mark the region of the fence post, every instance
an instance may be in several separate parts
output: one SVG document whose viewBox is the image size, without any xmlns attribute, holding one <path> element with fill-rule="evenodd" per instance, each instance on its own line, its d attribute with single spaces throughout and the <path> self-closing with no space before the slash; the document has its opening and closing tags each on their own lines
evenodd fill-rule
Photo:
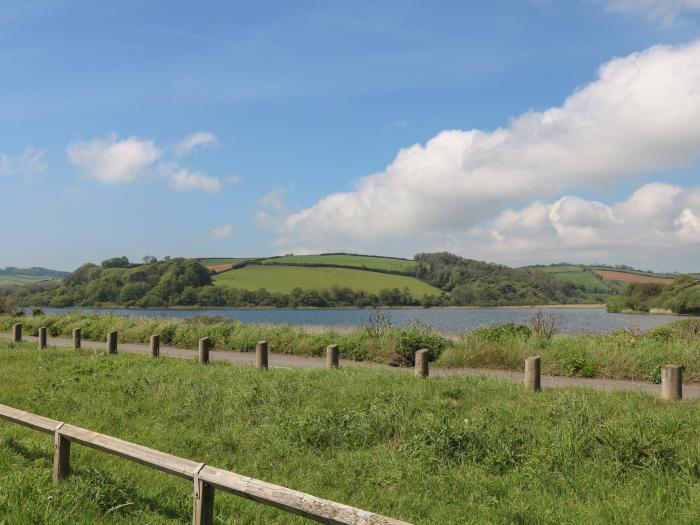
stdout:
<svg viewBox="0 0 700 525">
<path fill-rule="evenodd" d="M 39 330 L 39 349 L 42 350 L 46 349 L 47 345 L 47 328 L 45 327 L 40 327 Z"/>
<path fill-rule="evenodd" d="M 661 375 L 662 399 L 670 401 L 682 400 L 682 389 L 683 385 L 682 380 L 683 365 L 674 364 L 663 366 Z"/>
<path fill-rule="evenodd" d="M 199 362 L 202 364 L 209 364 L 209 337 L 204 337 L 199 340 Z"/>
<path fill-rule="evenodd" d="M 415 354 L 415 375 L 426 379 L 429 375 L 429 349 L 420 349 Z"/>
<path fill-rule="evenodd" d="M 528 391 L 539 391 L 541 388 L 541 379 L 540 375 L 541 369 L 541 360 L 540 356 L 531 356 L 525 359 L 524 388 Z"/>
<path fill-rule="evenodd" d="M 326 362 L 327 368 L 339 368 L 339 349 L 337 344 L 332 344 L 327 347 L 327 358 Z"/>
<path fill-rule="evenodd" d="M 259 341 L 256 345 L 256 365 L 258 369 L 263 370 L 268 370 L 268 343 L 265 341 Z"/>
<path fill-rule="evenodd" d="M 74 350 L 80 350 L 81 348 L 81 328 L 76 328 L 72 330 L 73 340 L 73 346 Z"/>
<path fill-rule="evenodd" d="M 114 330 L 108 333 L 107 344 L 107 354 L 117 354 L 117 347 L 118 331 Z"/>
<path fill-rule="evenodd" d="M 159 356 L 160 348 L 160 335 L 156 334 L 150 336 L 150 357 L 155 358 Z"/>
<path fill-rule="evenodd" d="M 195 483 L 193 502 L 193 525 L 213 525 L 214 507 L 214 487 L 204 481 L 197 479 Z"/>
<path fill-rule="evenodd" d="M 16 323 L 12 325 L 12 341 L 16 343 L 18 343 L 22 341 L 22 324 L 20 323 Z"/>
<path fill-rule="evenodd" d="M 70 473 L 70 441 L 60 434 L 60 425 L 55 434 L 54 452 L 53 475 L 53 483 L 56 484 L 60 481 L 66 479 Z"/>
</svg>

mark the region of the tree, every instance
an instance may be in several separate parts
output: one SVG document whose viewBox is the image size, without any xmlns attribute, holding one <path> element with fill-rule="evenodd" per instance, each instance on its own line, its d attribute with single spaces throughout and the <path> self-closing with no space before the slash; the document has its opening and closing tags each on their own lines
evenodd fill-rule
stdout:
<svg viewBox="0 0 700 525">
<path fill-rule="evenodd" d="M 109 268 L 128 268 L 131 264 L 126 256 L 121 257 L 116 257 L 104 260 L 101 264 L 102 268 L 106 269 Z"/>
<path fill-rule="evenodd" d="M 155 256 L 149 255 L 145 255 L 142 260 L 146 264 L 151 264 L 157 262 L 157 258 Z"/>
</svg>

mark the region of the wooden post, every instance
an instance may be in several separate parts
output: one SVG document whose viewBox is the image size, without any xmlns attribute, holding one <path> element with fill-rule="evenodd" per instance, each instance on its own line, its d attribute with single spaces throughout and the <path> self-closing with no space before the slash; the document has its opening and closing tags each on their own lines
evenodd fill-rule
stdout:
<svg viewBox="0 0 700 525">
<path fill-rule="evenodd" d="M 268 343 L 265 341 L 259 341 L 256 345 L 256 365 L 258 369 L 263 370 L 268 370 Z"/>
<path fill-rule="evenodd" d="M 541 360 L 540 356 L 531 356 L 525 359 L 524 387 L 526 391 L 539 391 L 541 388 Z"/>
<path fill-rule="evenodd" d="M 44 350 L 47 346 L 47 328 L 45 327 L 40 327 L 39 330 L 39 348 L 40 350 Z"/>
<path fill-rule="evenodd" d="M 662 399 L 670 401 L 682 400 L 682 376 L 683 366 L 681 365 L 673 364 L 671 365 L 667 365 L 662 368 L 661 380 L 662 394 Z"/>
<path fill-rule="evenodd" d="M 117 347 L 118 331 L 114 330 L 108 333 L 107 344 L 107 354 L 117 354 Z"/>
<path fill-rule="evenodd" d="M 420 349 L 415 354 L 415 375 L 426 379 L 429 375 L 429 349 Z"/>
<path fill-rule="evenodd" d="M 66 479 L 70 473 L 70 441 L 60 434 L 59 430 L 56 430 L 55 435 L 54 453 L 53 474 L 53 483 L 56 484 L 60 481 Z"/>
<path fill-rule="evenodd" d="M 214 487 L 207 483 L 201 480 L 195 480 L 196 484 L 193 501 L 193 525 L 213 525 L 214 509 Z"/>
<path fill-rule="evenodd" d="M 156 334 L 150 336 L 150 357 L 155 358 L 159 356 L 160 348 L 160 335 Z"/>
<path fill-rule="evenodd" d="M 209 337 L 205 337 L 199 340 L 199 362 L 202 364 L 208 364 L 209 360 Z"/>
<path fill-rule="evenodd" d="M 326 359 L 327 368 L 339 368 L 339 349 L 337 344 L 332 344 L 327 347 L 327 361 Z"/>
<path fill-rule="evenodd" d="M 16 323 L 12 325 L 12 341 L 16 343 L 18 343 L 22 341 L 22 324 L 20 323 Z"/>
<path fill-rule="evenodd" d="M 76 328 L 72 330 L 73 338 L 73 346 L 74 350 L 80 350 L 81 348 L 81 328 Z"/>
</svg>

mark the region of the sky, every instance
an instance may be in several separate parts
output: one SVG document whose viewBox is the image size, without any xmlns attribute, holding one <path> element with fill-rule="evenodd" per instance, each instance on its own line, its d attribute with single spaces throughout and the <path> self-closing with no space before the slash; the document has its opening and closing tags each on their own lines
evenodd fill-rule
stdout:
<svg viewBox="0 0 700 525">
<path fill-rule="evenodd" d="M 240 2 L 0 0 L 0 266 L 41 266 L 67 270 L 114 256 L 248 257 L 295 253 L 350 252 L 412 257 L 415 253 L 446 250 L 466 257 L 512 265 L 560 262 L 623 264 L 664 271 L 700 271 L 700 0 L 494 0 L 490 2 L 317 0 Z"/>
</svg>

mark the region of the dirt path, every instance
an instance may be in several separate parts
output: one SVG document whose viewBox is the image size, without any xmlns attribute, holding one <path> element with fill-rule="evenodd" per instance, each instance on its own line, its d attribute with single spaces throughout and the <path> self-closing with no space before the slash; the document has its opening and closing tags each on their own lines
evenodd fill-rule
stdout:
<svg viewBox="0 0 700 525">
<path fill-rule="evenodd" d="M 607 391 L 642 391 L 654 395 L 660 395 L 660 385 L 638 381 L 592 378 L 577 378 L 541 375 L 541 384 L 543 388 L 571 387 L 581 387 Z M 444 368 L 432 367 L 430 371 L 431 376 L 463 375 L 488 376 L 515 383 L 522 383 L 523 375 L 521 371 L 463 368 Z M 326 366 L 324 358 L 303 357 L 285 354 L 270 353 L 269 359 L 271 368 L 322 368 Z M 223 362 L 255 366 L 255 353 L 224 351 L 211 351 L 209 357 L 211 362 Z M 197 359 L 197 351 L 170 347 L 161 345 L 160 352 L 161 356 L 191 359 Z M 381 364 L 343 360 L 340 366 L 372 368 L 381 368 L 404 373 L 412 373 L 413 369 L 389 367 Z M 121 352 L 149 354 L 149 347 L 145 344 L 120 343 L 118 348 Z M 700 386 L 684 384 L 683 395 L 685 399 L 700 398 Z M 48 338 L 49 345 L 72 347 L 72 340 L 60 337 L 58 338 Z M 105 350 L 105 343 L 83 340 L 81 346 L 85 349 Z M 38 338 L 26 335 L 22 338 L 26 341 L 36 342 Z M 0 337 L 9 339 L 9 334 L 1 333 Z"/>
</svg>

